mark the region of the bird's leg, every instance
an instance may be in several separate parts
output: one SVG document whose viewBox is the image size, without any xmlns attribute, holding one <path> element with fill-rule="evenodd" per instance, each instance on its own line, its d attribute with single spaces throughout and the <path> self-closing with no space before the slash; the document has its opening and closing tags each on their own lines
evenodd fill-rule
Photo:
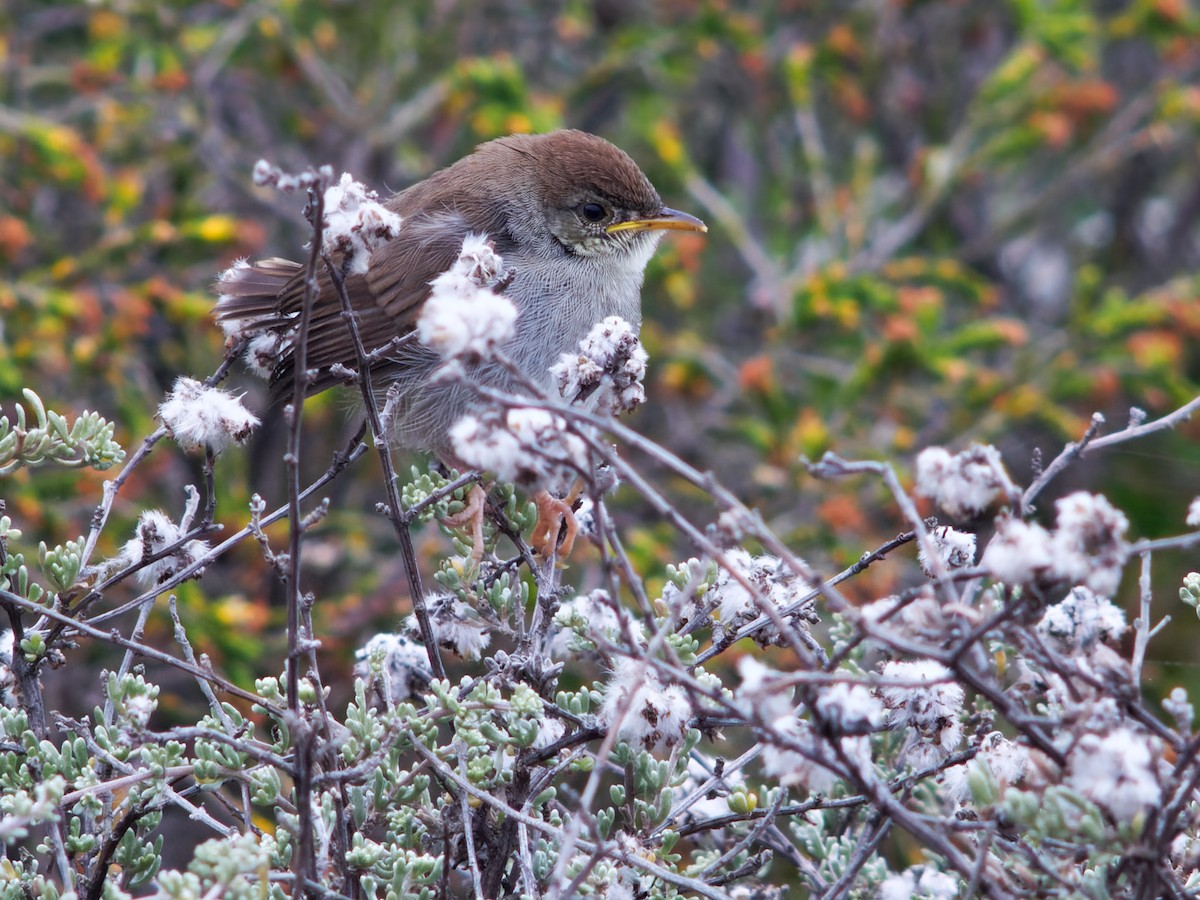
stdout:
<svg viewBox="0 0 1200 900">
<path fill-rule="evenodd" d="M 472 539 L 471 559 L 477 563 L 482 559 L 484 547 L 483 528 L 483 520 L 485 515 L 487 494 L 484 488 L 478 483 L 474 483 L 468 490 L 464 508 L 457 513 L 443 518 L 443 522 L 451 527 L 463 527 L 469 525 Z"/>
<path fill-rule="evenodd" d="M 546 491 L 540 491 L 533 497 L 539 519 L 530 540 L 531 546 L 536 554 L 544 558 L 555 554 L 563 558 L 569 556 L 579 531 L 579 526 L 573 511 L 574 503 L 582 492 L 583 483 L 578 479 L 565 498 L 559 498 Z"/>
</svg>

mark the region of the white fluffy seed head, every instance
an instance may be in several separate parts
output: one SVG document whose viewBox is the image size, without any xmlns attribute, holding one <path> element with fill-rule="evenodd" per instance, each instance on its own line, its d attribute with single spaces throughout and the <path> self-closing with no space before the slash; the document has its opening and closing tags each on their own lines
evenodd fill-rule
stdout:
<svg viewBox="0 0 1200 900">
<path fill-rule="evenodd" d="M 882 678 L 893 683 L 881 685 L 878 692 L 884 704 L 890 711 L 888 723 L 892 728 L 909 730 L 902 758 L 917 769 L 941 762 L 958 746 L 962 738 L 961 716 L 964 699 L 963 687 L 952 681 L 951 672 L 939 663 L 929 660 L 889 661 L 883 665 Z"/>
<path fill-rule="evenodd" d="M 931 498 L 939 508 L 952 517 L 958 519 L 970 519 L 987 510 L 1001 493 L 1011 492 L 1013 485 L 1003 466 L 999 452 L 993 446 L 976 444 L 954 456 L 942 447 L 930 447 L 920 453 L 916 463 L 916 491 L 919 495 Z"/>
<path fill-rule="evenodd" d="M 403 223 L 401 217 L 379 203 L 377 193 L 354 179 L 347 173 L 343 173 L 338 181 L 327 189 L 324 195 L 324 212 L 322 242 L 325 251 L 341 253 L 351 274 L 366 274 L 372 252 L 397 236 Z"/>
<path fill-rule="evenodd" d="M 1128 519 L 1102 496 L 1079 491 L 1057 501 L 1056 529 L 1051 543 L 1052 567 L 1055 575 L 1061 580 L 1086 586 L 1096 593 L 1111 596 L 1116 593 L 1128 554 L 1128 546 L 1124 539 L 1129 526 Z"/>
<path fill-rule="evenodd" d="M 1096 594 L 1085 586 L 1076 586 L 1063 601 L 1048 608 L 1037 626 L 1038 633 L 1065 652 L 1089 651 L 1099 643 L 1115 643 L 1124 632 L 1127 626 L 1124 612 L 1105 597 Z"/>
<path fill-rule="evenodd" d="M 142 586 L 151 587 L 165 582 L 200 559 L 209 549 L 207 543 L 198 539 L 186 541 L 161 558 L 149 562 L 152 557 L 179 543 L 184 531 L 165 514 L 158 510 L 147 510 L 141 514 L 132 538 L 126 542 L 115 562 L 119 569 L 138 567 L 137 577 Z M 192 577 L 199 577 L 204 573 L 201 568 Z"/>
<path fill-rule="evenodd" d="M 1160 753 L 1158 742 L 1149 736 L 1127 727 L 1119 727 L 1103 735 L 1091 733 L 1084 735 L 1074 747 L 1068 759 L 1069 770 L 1067 784 L 1105 809 L 1119 822 L 1129 822 L 1139 813 L 1159 804 L 1162 799 L 1162 790 L 1156 774 L 1156 760 Z"/>
<path fill-rule="evenodd" d="M 425 600 L 429 621 L 436 643 L 466 659 L 478 659 L 490 643 L 490 632 L 488 624 L 475 609 L 451 592 L 447 591 L 428 595 Z M 410 616 L 405 622 L 405 627 L 414 637 L 420 633 L 416 618 Z"/>
<path fill-rule="evenodd" d="M 355 674 L 377 688 L 380 694 L 388 705 L 403 701 L 417 694 L 431 680 L 432 672 L 427 651 L 424 647 L 403 633 L 382 633 L 374 636 L 356 653 Z M 374 675 L 376 665 L 381 674 L 377 684 Z"/>
<path fill-rule="evenodd" d="M 564 353 L 550 370 L 561 396 L 568 401 L 586 399 L 599 409 L 617 415 L 631 411 L 645 402 L 644 379 L 648 357 L 633 326 L 621 317 L 611 316 L 596 324 L 581 342 L 577 353 Z"/>
<path fill-rule="evenodd" d="M 664 684 L 655 669 L 640 660 L 620 658 L 606 687 L 600 718 L 608 725 L 618 727 L 618 737 L 641 749 L 654 753 L 665 752 L 682 742 L 688 731 L 688 722 L 692 714 L 692 706 L 685 691 L 678 684 Z"/>
<path fill-rule="evenodd" d="M 878 698 L 864 685 L 837 682 L 822 691 L 816 700 L 816 708 L 829 722 L 840 729 L 853 732 L 865 729 L 872 729 L 882 724 L 886 716 L 886 711 Z"/>
<path fill-rule="evenodd" d="M 485 358 L 514 335 L 518 312 L 512 302 L 494 290 L 504 273 L 502 260 L 484 235 L 470 234 L 465 238 L 458 258 L 452 267 L 431 281 L 431 294 L 424 304 L 417 326 L 418 339 L 446 359 L 475 361 Z"/>
<path fill-rule="evenodd" d="M 158 417 L 177 442 L 186 449 L 208 448 L 219 454 L 230 442 L 243 443 L 259 423 L 258 419 L 243 406 L 241 398 L 223 390 L 208 387 L 191 378 L 180 377 L 159 408 Z"/>
<path fill-rule="evenodd" d="M 757 618 L 764 612 L 760 603 L 768 602 L 778 610 L 790 606 L 812 591 L 813 586 L 803 578 L 792 572 L 782 560 L 770 555 L 754 556 L 744 549 L 737 548 L 726 553 L 728 568 L 721 568 L 704 598 L 706 605 L 715 606 L 715 614 L 719 627 L 728 635 Z M 772 623 L 755 634 L 755 639 L 764 645 L 780 643 L 784 640 Z M 792 623 L 800 625 L 811 618 L 811 604 L 793 614 Z M 742 582 L 747 582 L 755 589 L 752 593 Z"/>
<path fill-rule="evenodd" d="M 976 553 L 976 535 L 954 529 L 948 525 L 930 530 L 930 537 L 933 543 L 937 559 L 945 569 L 958 569 L 973 565 Z M 932 578 L 936 573 L 932 559 L 923 544 L 920 548 L 918 561 L 923 573 Z"/>
<path fill-rule="evenodd" d="M 492 472 L 503 481 L 518 484 L 524 487 L 560 492 L 569 487 L 580 472 L 584 472 L 588 463 L 587 446 L 579 436 L 569 431 L 564 418 L 546 410 L 532 407 L 516 407 L 507 410 L 464 416 L 449 430 L 456 457 L 467 465 Z"/>
<path fill-rule="evenodd" d="M 1040 525 L 1005 516 L 996 520 L 996 532 L 984 552 L 981 563 L 998 580 L 1010 585 L 1024 585 L 1034 583 L 1050 569 L 1052 562 L 1050 534 Z"/>
</svg>

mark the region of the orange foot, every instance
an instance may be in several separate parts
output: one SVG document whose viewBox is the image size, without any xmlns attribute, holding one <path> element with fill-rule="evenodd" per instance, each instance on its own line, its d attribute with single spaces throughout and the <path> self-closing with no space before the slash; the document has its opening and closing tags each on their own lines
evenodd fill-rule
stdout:
<svg viewBox="0 0 1200 900">
<path fill-rule="evenodd" d="M 545 558 L 556 555 L 562 558 L 569 556 L 579 531 L 579 526 L 573 512 L 572 505 L 576 492 L 572 491 L 567 499 L 560 499 L 545 491 L 540 491 L 533 497 L 539 519 L 531 537 L 531 546 L 536 554 Z M 563 534 L 560 542 L 559 534 Z"/>
<path fill-rule="evenodd" d="M 483 532 L 483 522 L 486 505 L 486 491 L 476 482 L 468 491 L 464 508 L 456 514 L 445 517 L 442 521 L 450 527 L 463 527 L 469 525 L 472 539 L 471 559 L 477 563 L 482 559 L 484 547 Z"/>
</svg>

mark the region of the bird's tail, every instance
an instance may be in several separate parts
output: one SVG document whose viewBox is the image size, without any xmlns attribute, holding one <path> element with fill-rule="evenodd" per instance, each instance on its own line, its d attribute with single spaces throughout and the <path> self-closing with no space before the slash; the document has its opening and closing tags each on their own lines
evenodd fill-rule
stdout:
<svg viewBox="0 0 1200 900">
<path fill-rule="evenodd" d="M 249 263 L 241 260 L 218 277 L 215 287 L 218 297 L 214 315 L 231 341 L 247 340 L 245 360 L 250 368 L 269 382 L 274 402 L 292 396 L 295 365 L 294 353 L 301 311 L 306 293 L 305 266 L 279 257 Z M 353 379 L 358 353 L 337 293 L 325 272 L 320 272 L 305 340 L 306 392 L 310 395 Z M 401 335 L 394 321 L 377 305 L 363 277 L 351 275 L 343 285 L 356 320 L 363 351 L 370 352 L 387 345 Z M 384 358 L 373 365 L 372 373 L 379 376 L 395 367 L 393 362 Z"/>
<path fill-rule="evenodd" d="M 291 326 L 293 314 L 280 302 L 287 288 L 302 277 L 303 268 L 300 264 L 280 258 L 271 258 L 252 263 L 241 259 L 219 276 L 214 287 L 218 297 L 214 316 L 230 337 L 241 337 L 286 329 Z"/>
</svg>

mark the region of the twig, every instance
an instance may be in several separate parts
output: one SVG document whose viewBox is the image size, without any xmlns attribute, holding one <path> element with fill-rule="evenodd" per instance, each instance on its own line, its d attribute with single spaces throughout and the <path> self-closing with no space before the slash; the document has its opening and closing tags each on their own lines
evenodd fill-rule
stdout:
<svg viewBox="0 0 1200 900">
<path fill-rule="evenodd" d="M 443 779 L 454 783 L 459 790 L 534 830 L 550 836 L 552 841 L 562 841 L 562 827 L 529 816 L 512 807 L 497 797 L 476 787 L 468 781 L 461 778 L 443 762 L 413 734 L 409 733 L 413 748 L 418 754 L 428 761 Z M 674 872 L 650 862 L 642 857 L 628 852 L 612 843 L 600 844 L 580 839 L 576 843 L 580 850 L 590 853 L 602 846 L 606 855 L 680 888 L 717 900 L 731 900 L 727 894 L 697 880 Z"/>
<path fill-rule="evenodd" d="M 299 694 L 301 657 L 311 654 L 311 635 L 301 635 L 301 608 L 304 602 L 300 584 L 301 560 L 304 530 L 300 504 L 300 471 L 303 406 L 311 379 L 307 364 L 308 338 L 314 306 L 320 292 L 318 275 L 324 224 L 324 202 L 329 177 L 318 173 L 309 189 L 309 220 L 312 226 L 311 249 L 305 271 L 304 288 L 293 347 L 293 393 L 286 413 L 288 420 L 288 439 L 284 462 L 287 479 L 289 533 L 289 552 L 286 575 L 287 597 L 287 660 L 286 679 L 290 726 L 294 751 L 294 786 L 298 818 L 293 853 L 293 870 L 305 880 L 296 884 L 295 900 L 305 900 L 304 882 L 317 880 L 312 802 L 315 735 L 311 724 L 307 721 Z"/>
<path fill-rule="evenodd" d="M 86 620 L 91 624 L 95 625 L 119 616 L 128 611 L 194 577 L 203 569 L 232 548 L 254 534 L 255 528 L 253 522 L 213 548 L 199 559 L 178 571 L 170 578 L 122 605 Z M 350 441 L 348 450 L 337 454 L 327 470 L 301 493 L 301 501 L 306 500 L 335 478 L 348 466 L 359 458 L 367 449 L 361 439 L 366 429 L 364 424 Z M 260 528 L 280 520 L 288 515 L 289 506 L 285 504 L 268 515 L 260 517 L 256 520 Z M 161 554 L 155 554 L 151 560 L 165 554 Z"/>
<path fill-rule="evenodd" d="M 384 487 L 388 516 L 396 532 L 408 581 L 413 609 L 434 678 L 445 679 L 445 670 L 427 609 L 416 556 L 409 527 L 411 518 L 402 505 L 397 488 L 397 479 L 391 457 L 390 442 L 384 432 L 374 385 L 371 379 L 370 361 L 361 337 L 353 307 L 346 289 L 342 271 L 326 256 L 324 260 L 327 271 L 338 295 L 342 310 L 342 316 L 350 332 L 357 362 L 359 384 L 383 472 Z"/>
<path fill-rule="evenodd" d="M 1079 442 L 1067 444 L 1063 450 L 1026 491 L 1021 500 L 1021 514 L 1027 514 L 1032 502 L 1051 480 L 1071 463 L 1089 451 L 1103 449 L 1175 427 L 1190 418 L 1200 407 L 1200 395 L 1172 412 L 1153 421 L 1129 425 L 1120 431 L 1101 437 L 1095 437 L 1105 418 L 1100 413 L 1094 413 L 1089 427 Z"/>
<path fill-rule="evenodd" d="M 1141 568 L 1139 580 L 1140 612 L 1134 623 L 1135 631 L 1135 638 L 1132 656 L 1132 682 L 1136 685 L 1141 685 L 1141 676 L 1147 648 L 1152 632 L 1150 621 L 1150 613 L 1152 597 L 1151 578 L 1151 564 L 1152 554 L 1144 551 L 1141 555 Z"/>
<path fill-rule="evenodd" d="M 283 711 L 258 695 L 241 688 L 210 670 L 187 663 L 149 646 L 128 639 L 115 631 L 106 632 L 87 623 L 77 621 L 66 615 L 42 606 L 7 590 L 0 589 L 0 604 L 7 603 L 38 613 L 47 618 L 67 625 L 72 631 L 131 650 L 138 655 L 163 663 L 197 678 L 202 678 L 220 687 L 223 691 L 260 706 L 274 715 L 282 715 Z"/>
<path fill-rule="evenodd" d="M 1083 455 L 1088 445 L 1092 443 L 1105 421 L 1104 416 L 1098 412 L 1093 414 L 1088 427 L 1080 441 L 1068 443 L 1060 453 L 1038 476 L 1022 495 L 1019 512 L 1019 517 L 1025 517 L 1030 513 L 1033 501 L 1057 474 Z"/>
</svg>

